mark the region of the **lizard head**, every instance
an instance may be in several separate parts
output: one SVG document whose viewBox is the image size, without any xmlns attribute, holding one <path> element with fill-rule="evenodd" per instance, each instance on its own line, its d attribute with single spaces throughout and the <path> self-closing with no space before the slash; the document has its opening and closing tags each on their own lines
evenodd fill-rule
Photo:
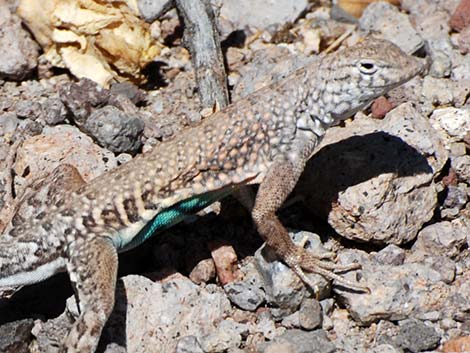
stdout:
<svg viewBox="0 0 470 353">
<path fill-rule="evenodd" d="M 386 93 L 390 90 L 406 82 L 423 71 L 426 66 L 422 59 L 407 54 L 391 42 L 381 39 L 370 38 L 359 44 L 326 56 L 322 61 L 319 72 L 323 79 L 324 84 L 322 88 L 323 92 L 325 113 L 329 113 L 336 120 L 346 119 L 359 110 L 363 108 L 374 99 Z"/>
</svg>

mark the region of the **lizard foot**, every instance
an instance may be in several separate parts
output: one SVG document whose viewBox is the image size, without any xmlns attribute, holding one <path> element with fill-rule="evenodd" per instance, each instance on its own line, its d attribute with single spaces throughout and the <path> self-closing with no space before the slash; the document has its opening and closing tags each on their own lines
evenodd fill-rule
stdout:
<svg viewBox="0 0 470 353">
<path fill-rule="evenodd" d="M 331 259 L 330 254 L 332 253 L 327 253 L 327 256 L 314 254 L 303 247 L 305 243 L 305 239 L 303 239 L 300 246 L 296 246 L 296 254 L 285 259 L 290 268 L 299 276 L 299 278 L 316 292 L 316 287 L 303 271 L 319 274 L 330 280 L 334 280 L 338 284 L 356 291 L 370 293 L 370 289 L 367 287 L 343 278 L 334 272 L 342 272 L 359 269 L 362 267 L 359 263 L 353 263 L 345 265 L 340 265 L 333 262 L 323 260 L 326 258 Z"/>
</svg>

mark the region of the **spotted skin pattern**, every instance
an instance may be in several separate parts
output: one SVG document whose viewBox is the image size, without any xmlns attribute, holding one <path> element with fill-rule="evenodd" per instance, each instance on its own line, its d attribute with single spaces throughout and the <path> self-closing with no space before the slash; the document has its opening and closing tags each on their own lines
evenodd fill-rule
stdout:
<svg viewBox="0 0 470 353">
<path fill-rule="evenodd" d="M 160 230 L 180 221 L 187 214 L 196 211 L 234 191 L 241 185 L 260 184 L 251 216 L 260 235 L 293 270 L 308 284 L 304 271 L 317 273 L 353 289 L 365 291 L 365 285 L 349 282 L 332 271 L 357 268 L 357 265 L 341 266 L 313 255 L 302 247 L 294 244 L 275 214 L 294 187 L 306 163 L 328 127 L 352 115 L 376 98 L 420 73 L 424 66 L 419 59 L 409 56 L 388 41 L 371 39 L 358 45 L 323 57 L 318 61 L 300 69 L 283 80 L 262 89 L 203 120 L 198 126 L 187 129 L 175 138 L 142 155 L 66 195 L 35 218 L 8 231 L 0 243 L 0 287 L 27 285 L 41 281 L 58 272 L 67 271 L 79 299 L 80 315 L 62 343 L 60 351 L 70 353 L 87 353 L 95 351 L 103 327 L 113 309 L 117 266 L 117 253 L 137 245 Z"/>
</svg>

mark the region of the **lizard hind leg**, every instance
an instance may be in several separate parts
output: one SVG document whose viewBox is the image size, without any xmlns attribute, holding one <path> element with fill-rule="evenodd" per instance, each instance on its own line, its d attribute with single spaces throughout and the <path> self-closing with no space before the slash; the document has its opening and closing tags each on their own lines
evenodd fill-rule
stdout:
<svg viewBox="0 0 470 353">
<path fill-rule="evenodd" d="M 98 236 L 91 240 L 74 246 L 69 252 L 70 259 L 67 269 L 71 280 L 74 285 L 79 302 L 80 314 L 63 342 L 60 353 L 93 353 L 96 349 L 103 329 L 114 307 L 115 292 L 118 262 L 117 251 L 109 238 Z"/>
</svg>

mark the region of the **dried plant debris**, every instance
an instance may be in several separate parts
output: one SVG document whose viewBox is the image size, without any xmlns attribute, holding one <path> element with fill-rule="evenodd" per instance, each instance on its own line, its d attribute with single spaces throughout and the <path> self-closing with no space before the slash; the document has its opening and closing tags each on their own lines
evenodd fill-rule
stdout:
<svg viewBox="0 0 470 353">
<path fill-rule="evenodd" d="M 79 78 L 89 78 L 103 86 L 107 87 L 114 78 L 119 81 L 130 80 L 140 84 L 146 79 L 141 70 L 159 54 L 162 47 L 151 37 L 148 24 L 139 18 L 137 13 L 124 1 L 68 0 L 45 0 L 40 2 L 33 0 L 21 0 L 17 12 L 34 35 L 44 51 L 44 56 L 53 66 L 69 69 L 73 75 Z"/>
</svg>

